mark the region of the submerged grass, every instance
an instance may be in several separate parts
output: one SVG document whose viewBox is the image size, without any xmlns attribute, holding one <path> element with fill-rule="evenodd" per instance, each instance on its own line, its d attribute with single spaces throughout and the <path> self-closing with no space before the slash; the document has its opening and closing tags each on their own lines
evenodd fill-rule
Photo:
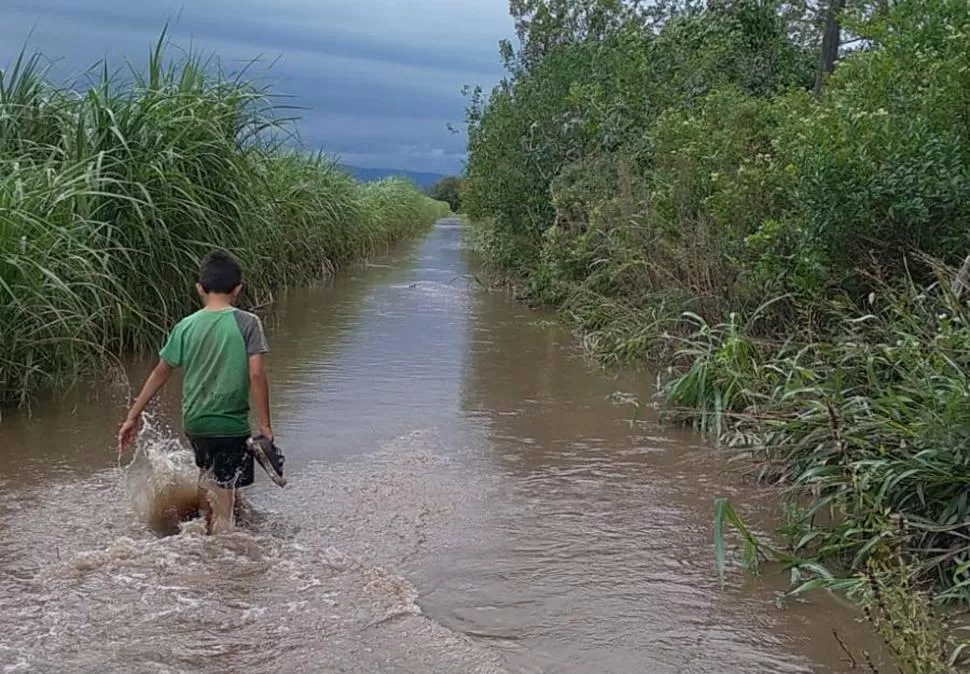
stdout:
<svg viewBox="0 0 970 674">
<path fill-rule="evenodd" d="M 597 279 L 611 263 L 594 261 L 596 273 L 563 282 L 546 298 L 535 291 L 548 288 L 549 279 L 519 278 L 514 283 L 527 299 L 551 304 L 582 333 L 586 348 L 608 366 L 629 365 L 644 361 L 665 364 L 659 390 L 665 420 L 687 424 L 712 436 L 761 482 L 779 486 L 785 519 L 778 531 L 781 544 L 757 537 L 725 498 L 714 503 L 715 557 L 722 580 L 727 569 L 730 531 L 738 534 L 742 567 L 752 569 L 767 561 L 780 566 L 791 578 L 790 598 L 819 588 L 844 593 L 855 602 L 886 643 L 900 672 L 913 673 L 968 671 L 967 608 L 970 604 L 970 345 L 970 303 L 951 291 L 956 270 L 920 255 L 921 271 L 936 275 L 933 283 L 918 282 L 909 274 L 888 281 L 870 277 L 872 292 L 862 305 L 836 293 L 824 299 L 781 295 L 747 311 L 741 309 L 714 323 L 695 311 L 690 299 L 645 288 L 621 289 Z M 852 654 L 861 670 L 870 665 L 865 653 Z M 780 312 L 788 317 L 784 333 L 774 330 Z"/>
<path fill-rule="evenodd" d="M 740 337 L 725 329 L 716 340 L 692 338 L 689 352 L 694 364 L 666 382 L 668 400 L 695 407 L 689 417 L 697 423 L 714 417 L 721 441 L 749 459 L 759 478 L 782 486 L 790 516 L 779 532 L 787 542 L 784 553 L 755 542 L 727 504 L 719 502 L 715 518 L 717 560 L 723 573 L 725 527 L 731 525 L 743 538 L 749 561 L 752 545 L 793 571 L 794 595 L 819 587 L 847 591 L 887 642 L 902 672 L 953 672 L 965 650 L 959 613 L 970 603 L 970 395 L 970 307 L 948 290 L 950 282 L 942 273 L 937 282 L 923 288 L 908 278 L 892 283 L 878 283 L 866 310 L 842 313 L 836 330 L 810 342 L 795 340 L 766 349 L 753 361 L 717 357 Z M 701 384 L 697 372 L 703 368 L 706 374 Z"/>
<path fill-rule="evenodd" d="M 970 304 L 952 292 L 956 271 L 927 256 L 916 255 L 919 271 L 889 278 L 859 270 L 872 291 L 861 302 L 837 290 L 801 295 L 786 293 L 762 303 L 722 313 L 698 292 L 686 294 L 645 280 L 641 285 L 622 280 L 632 256 L 648 257 L 654 250 L 642 247 L 619 257 L 598 241 L 589 255 L 586 232 L 563 246 L 548 233 L 542 268 L 516 280 L 527 299 L 551 305 L 582 332 L 586 348 L 611 367 L 650 361 L 664 365 L 659 393 L 666 421 L 682 422 L 711 435 L 760 481 L 780 487 L 785 521 L 778 531 L 782 545 L 756 538 L 726 500 L 715 501 L 715 554 L 722 577 L 727 566 L 727 536 L 732 529 L 740 541 L 742 566 L 752 568 L 767 560 L 780 565 L 792 577 L 791 597 L 819 588 L 843 592 L 857 602 L 904 672 L 951 672 L 967 667 L 966 610 L 970 603 L 970 316 Z"/>
<path fill-rule="evenodd" d="M 268 89 L 258 88 L 241 73 L 226 75 L 215 60 L 190 54 L 169 60 L 163 31 L 143 72 L 131 68 L 112 75 L 105 63 L 91 70 L 83 87 L 63 88 L 52 85 L 41 56 L 22 54 L 0 78 L 0 405 L 22 404 L 41 389 L 62 384 L 79 373 L 103 364 L 112 354 L 153 347 L 164 329 L 192 305 L 192 278 L 199 259 L 215 246 L 238 255 L 247 273 L 247 299 L 259 304 L 278 287 L 309 282 L 425 227 L 449 212 L 446 204 L 429 199 L 412 183 L 394 178 L 361 185 L 328 158 L 285 149 L 289 121 L 278 117 Z"/>
</svg>

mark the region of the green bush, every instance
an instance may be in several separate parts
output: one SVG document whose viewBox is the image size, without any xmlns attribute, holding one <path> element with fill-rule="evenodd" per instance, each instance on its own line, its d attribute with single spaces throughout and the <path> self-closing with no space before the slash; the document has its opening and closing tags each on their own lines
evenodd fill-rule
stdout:
<svg viewBox="0 0 970 674">
<path fill-rule="evenodd" d="M 850 2 L 840 18 L 849 47 L 819 93 L 812 90 L 821 40 L 818 17 L 795 4 L 759 1 L 661 3 L 636 13 L 625 3 L 537 2 L 513 5 L 522 51 L 504 50 L 510 76 L 487 98 L 478 95 L 469 110 L 469 158 L 465 202 L 476 225 L 475 237 L 493 268 L 513 278 L 531 300 L 551 304 L 583 331 L 585 345 L 609 364 L 664 358 L 673 372 L 663 391 L 671 410 L 743 448 L 764 477 L 793 487 L 796 502 L 809 507 L 785 526 L 794 551 L 785 559 L 801 573 L 829 564 L 847 569 L 862 604 L 878 614 L 880 592 L 906 599 L 878 620 L 906 671 L 939 671 L 940 657 L 920 588 L 934 588 L 939 599 L 969 600 L 967 406 L 966 353 L 970 352 L 967 307 L 932 284 L 941 267 L 961 262 L 970 251 L 970 5 L 961 0 Z"/>
</svg>

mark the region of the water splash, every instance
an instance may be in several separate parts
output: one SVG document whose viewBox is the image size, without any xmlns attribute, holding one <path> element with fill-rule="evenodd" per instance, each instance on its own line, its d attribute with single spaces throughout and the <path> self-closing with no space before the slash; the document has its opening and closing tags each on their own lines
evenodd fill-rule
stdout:
<svg viewBox="0 0 970 674">
<path fill-rule="evenodd" d="M 151 531 L 160 536 L 173 535 L 188 528 L 194 530 L 205 525 L 200 516 L 199 471 L 195 464 L 193 452 L 186 448 L 172 432 L 146 412 L 131 462 L 122 468 L 122 485 L 129 508 Z"/>
</svg>

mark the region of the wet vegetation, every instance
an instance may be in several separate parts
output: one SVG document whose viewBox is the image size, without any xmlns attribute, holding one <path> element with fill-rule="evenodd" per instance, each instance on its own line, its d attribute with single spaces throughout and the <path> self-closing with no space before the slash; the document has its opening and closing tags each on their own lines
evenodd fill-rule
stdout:
<svg viewBox="0 0 970 674">
<path fill-rule="evenodd" d="M 42 57 L 23 55 L 0 76 L 0 404 L 25 403 L 32 394 L 102 365 L 115 354 L 154 347 L 173 321 L 195 306 L 193 273 L 201 256 L 214 246 L 228 249 L 240 258 L 246 271 L 249 305 L 265 303 L 276 288 L 311 282 L 402 237 L 418 232 L 449 211 L 448 206 L 423 194 L 416 185 L 396 178 L 360 185 L 328 158 L 304 154 L 268 90 L 245 78 L 248 71 L 226 75 L 214 58 L 191 54 L 168 59 L 163 32 L 144 72 L 129 68 L 113 72 L 102 62 L 71 87 L 53 84 Z"/>
<path fill-rule="evenodd" d="M 962 654 L 955 625 L 970 600 L 970 314 L 964 291 L 970 266 L 957 270 L 970 251 L 970 4 L 955 0 L 834 0 L 818 3 L 775 0 L 674 1 L 644 5 L 616 0 L 512 0 L 519 45 L 502 44 L 507 76 L 490 94 L 473 90 L 468 111 L 469 156 L 461 207 L 476 224 L 473 235 L 492 270 L 531 302 L 555 307 L 577 327 L 589 349 L 608 364 L 661 363 L 667 415 L 715 436 L 764 481 L 780 486 L 786 496 L 780 546 L 752 535 L 725 500 L 717 503 L 718 558 L 726 566 L 726 528 L 742 532 L 746 563 L 770 558 L 791 572 L 794 594 L 822 586 L 846 592 L 856 600 L 890 647 L 904 673 L 954 670 Z"/>
</svg>

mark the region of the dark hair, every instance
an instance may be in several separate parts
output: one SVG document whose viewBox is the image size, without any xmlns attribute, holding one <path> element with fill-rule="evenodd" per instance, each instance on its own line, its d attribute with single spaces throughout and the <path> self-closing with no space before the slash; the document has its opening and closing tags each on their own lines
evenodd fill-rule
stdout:
<svg viewBox="0 0 970 674">
<path fill-rule="evenodd" d="M 221 251 L 212 251 L 204 258 L 200 266 L 199 275 L 199 281 L 204 292 L 211 293 L 227 294 L 242 283 L 242 270 L 238 261 L 231 254 Z"/>
</svg>

